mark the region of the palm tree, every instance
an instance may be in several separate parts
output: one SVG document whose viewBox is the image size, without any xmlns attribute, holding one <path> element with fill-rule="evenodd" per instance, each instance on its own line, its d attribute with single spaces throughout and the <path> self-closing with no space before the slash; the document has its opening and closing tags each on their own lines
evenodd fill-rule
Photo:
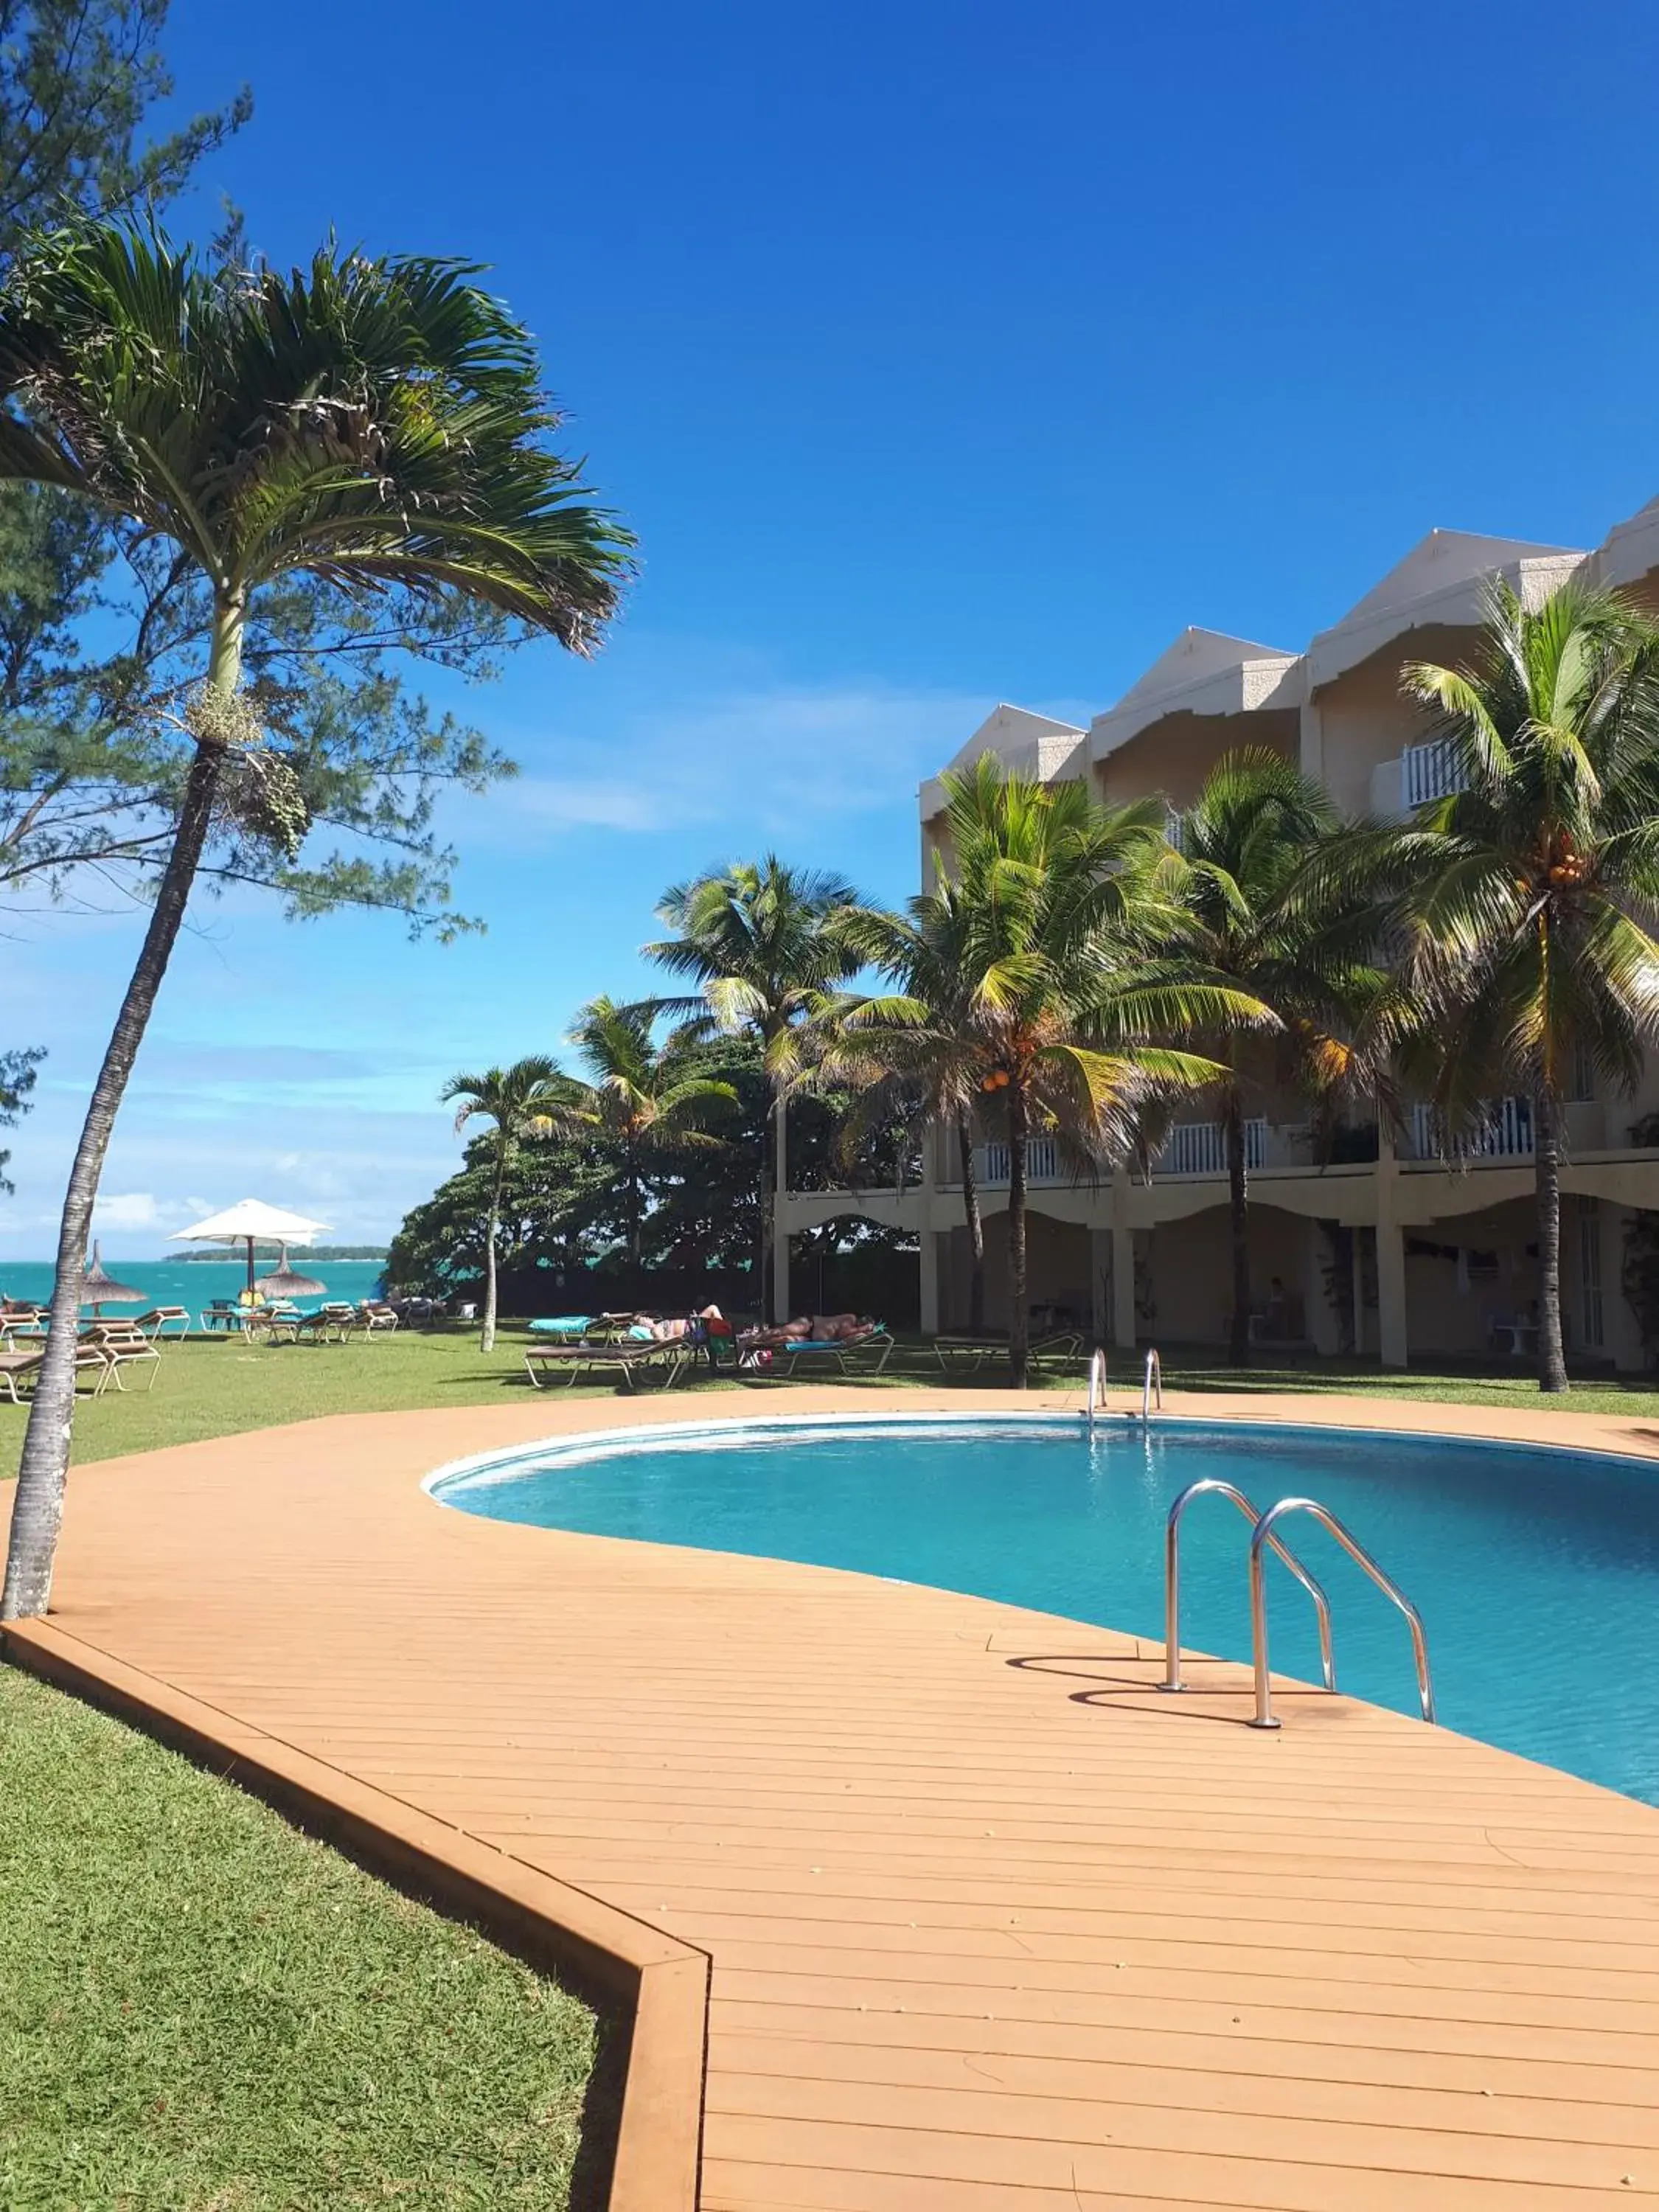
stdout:
<svg viewBox="0 0 1659 2212">
<path fill-rule="evenodd" d="M 211 632 L 204 685 L 180 719 L 195 745 L 174 835 L 141 951 L 94 1086 L 62 1210 L 52 1328 L 22 1453 L 1 1618 L 44 1611 L 61 1516 L 74 1407 L 75 1327 L 90 1214 L 116 1114 L 172 951 L 210 829 L 228 813 L 291 852 L 307 826 L 303 794 L 239 696 L 244 634 L 257 593 L 298 571 L 321 576 L 350 595 L 404 591 L 479 601 L 580 653 L 591 650 L 614 606 L 632 540 L 586 496 L 573 467 L 545 446 L 556 421 L 539 388 L 534 346 L 523 328 L 455 262 L 318 254 L 307 270 L 213 272 L 159 236 L 118 226 L 82 222 L 29 241 L 0 287 L 0 480 L 56 485 L 174 545 L 179 578 L 198 577 L 211 597 Z"/>
<path fill-rule="evenodd" d="M 1182 976 L 1152 956 L 1169 918 L 1155 891 L 1164 811 L 1154 801 L 1105 810 L 1077 782 L 1048 785 L 1006 773 L 988 756 L 969 774 L 945 777 L 945 817 L 955 866 L 953 957 L 961 971 L 951 1023 L 982 1107 L 999 1101 L 1006 1121 L 1010 1169 L 1007 1218 L 1011 1369 L 1015 1388 L 1024 1388 L 1030 1370 L 1027 1238 L 1028 1146 L 1034 1133 L 1052 1129 L 1078 1166 L 1130 1157 L 1139 1147 L 1144 1117 L 1166 1099 L 1215 1080 L 1217 1064 L 1160 1042 L 1203 1024 L 1261 1019 L 1262 1009 L 1226 984 Z M 930 1009 L 897 996 L 867 1024 L 896 1036 L 925 1030 Z"/>
<path fill-rule="evenodd" d="M 985 1301 L 984 1228 L 975 1160 L 974 1121 L 981 1079 L 992 1071 L 988 1045 L 976 1018 L 973 978 L 966 957 L 969 915 L 957 884 L 936 854 L 933 887 L 908 902 L 903 915 L 875 908 L 854 908 L 844 923 L 845 934 L 861 963 L 877 969 L 893 988 L 887 994 L 847 995 L 824 1020 L 825 1043 L 820 1069 L 825 1081 L 848 1083 L 861 1091 L 861 1120 L 872 1119 L 895 1097 L 918 1103 L 924 1123 L 947 1130 L 957 1153 L 969 1255 L 969 1331 L 983 1333 Z"/>
<path fill-rule="evenodd" d="M 1577 1054 L 1626 1093 L 1638 1082 L 1644 1048 L 1659 1032 L 1659 627 L 1616 595 L 1571 580 L 1533 610 L 1501 580 L 1492 586 L 1483 646 L 1468 667 L 1412 663 L 1401 673 L 1405 690 L 1437 715 L 1462 788 L 1421 810 L 1413 826 L 1398 836 L 1395 862 L 1405 887 L 1398 911 L 1413 969 L 1435 1017 L 1434 1102 L 1449 1137 L 1481 1118 L 1494 1088 L 1509 1085 L 1531 1098 L 1538 1232 L 1540 1388 L 1553 1393 L 1567 1389 L 1561 1313 L 1559 1225 L 1564 1106 Z"/>
<path fill-rule="evenodd" d="M 497 1316 L 496 1245 L 504 1184 L 520 1146 L 526 1140 L 551 1134 L 569 1119 L 571 1088 L 553 1060 L 544 1055 L 529 1055 L 505 1068 L 493 1067 L 481 1074 L 460 1073 L 448 1080 L 440 1095 L 441 1103 L 456 1104 L 454 1127 L 459 1133 L 475 1119 L 485 1119 L 494 1125 L 489 1144 L 491 1170 L 484 1237 L 485 1288 L 481 1350 L 494 1350 Z"/>
<path fill-rule="evenodd" d="M 629 1260 L 636 1277 L 642 1270 L 642 1157 L 654 1151 L 686 1146 L 712 1146 L 720 1141 L 700 1125 L 720 1104 L 735 1104 L 738 1093 L 731 1083 L 708 1073 L 696 1025 L 682 1025 L 658 1046 L 653 1034 L 659 1009 L 649 1002 L 623 1006 L 603 995 L 582 1007 L 569 1035 L 582 1054 L 591 1080 L 580 1085 L 574 1107 L 574 1119 L 612 1139 L 623 1151 Z"/>
<path fill-rule="evenodd" d="M 677 934 L 644 947 L 645 956 L 699 985 L 697 998 L 665 1002 L 678 1012 L 702 1013 L 705 1024 L 727 1035 L 750 1033 L 759 1040 L 772 1104 L 761 1143 L 759 1285 L 761 1313 L 770 1314 L 774 1165 L 788 1091 L 801 1076 L 805 1026 L 825 1008 L 834 988 L 854 973 L 859 960 L 838 927 L 843 916 L 859 900 L 850 883 L 833 874 L 796 870 L 769 854 L 757 863 L 746 863 L 670 888 L 657 908 L 659 918 Z"/>
<path fill-rule="evenodd" d="M 1194 803 L 1177 816 L 1170 854 L 1159 870 L 1161 885 L 1180 917 L 1173 942 L 1194 975 L 1231 986 L 1271 1015 L 1271 1024 L 1226 1022 L 1207 1039 L 1223 1070 L 1217 1085 L 1228 1175 L 1232 1284 L 1230 1357 L 1234 1366 L 1248 1364 L 1251 1301 L 1246 1121 L 1247 1092 L 1255 1083 L 1290 1080 L 1309 1092 L 1325 1113 L 1344 1095 L 1359 1095 L 1382 1079 L 1395 1036 L 1388 980 L 1370 958 L 1376 912 L 1351 875 L 1340 878 L 1324 865 L 1326 850 L 1344 832 L 1340 817 L 1324 787 L 1278 753 L 1245 747 L 1224 756 L 1210 772 Z M 1273 1032 L 1270 1044 L 1250 1034 L 1266 1026 Z"/>
</svg>

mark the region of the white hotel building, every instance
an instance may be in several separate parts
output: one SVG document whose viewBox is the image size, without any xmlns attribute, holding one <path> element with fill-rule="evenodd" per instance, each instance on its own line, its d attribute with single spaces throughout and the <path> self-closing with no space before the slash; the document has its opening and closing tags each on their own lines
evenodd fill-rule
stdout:
<svg viewBox="0 0 1659 2212">
<path fill-rule="evenodd" d="M 1218 757 L 1243 743 L 1274 748 L 1319 777 L 1346 810 L 1398 816 L 1443 790 L 1447 763 L 1398 682 L 1405 660 L 1459 661 L 1476 647 L 1483 580 L 1498 572 L 1533 603 L 1578 568 L 1659 609 L 1659 498 L 1586 551 L 1449 532 L 1432 531 L 1338 622 L 1297 653 L 1190 628 L 1086 731 L 1005 703 L 996 708 L 948 764 L 960 769 L 986 754 L 1045 781 L 1085 780 L 1109 804 L 1155 793 L 1183 807 Z M 1456 1355 L 1520 1346 L 1514 1329 L 1537 1295 L 1530 1120 L 1524 1102 L 1499 1101 L 1478 1151 L 1450 1168 L 1433 1153 L 1425 1113 L 1412 1115 L 1401 1139 L 1380 1130 L 1374 1159 L 1316 1161 L 1304 1110 L 1289 1097 L 1249 1125 L 1252 1273 L 1260 1338 L 1334 1353 L 1350 1329 L 1358 1349 L 1398 1366 L 1413 1352 Z M 1030 1284 L 1032 1306 L 1088 1324 L 1110 1342 L 1224 1343 L 1231 1301 L 1224 1167 L 1217 1126 L 1191 1120 L 1176 1127 L 1149 1177 L 1121 1168 L 1078 1182 L 1044 1139 L 1034 1141 L 1030 1164 Z M 1564 1285 L 1570 1356 L 1630 1368 L 1643 1364 L 1637 1323 L 1620 1291 L 1624 1223 L 1630 1208 L 1659 1209 L 1659 1150 L 1632 1144 L 1632 1125 L 1659 1107 L 1659 1065 L 1634 1098 L 1601 1095 L 1587 1079 L 1569 1109 L 1563 1226 Z M 967 1237 L 950 1144 L 935 1142 L 922 1183 L 902 1188 L 780 1193 L 775 1259 L 787 1270 L 788 1233 L 854 1213 L 918 1234 L 923 1328 L 961 1328 L 967 1321 Z M 1006 1150 L 991 1136 L 976 1156 L 986 1225 L 988 1320 L 1006 1326 Z M 933 780 L 919 793 L 923 866 L 930 871 L 944 793 Z"/>
</svg>

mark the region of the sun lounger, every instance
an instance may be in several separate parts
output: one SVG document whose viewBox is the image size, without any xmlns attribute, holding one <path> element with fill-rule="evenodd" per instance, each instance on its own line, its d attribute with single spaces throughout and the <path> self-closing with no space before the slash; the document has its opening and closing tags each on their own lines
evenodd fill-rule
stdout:
<svg viewBox="0 0 1659 2212">
<path fill-rule="evenodd" d="M 399 1323 L 399 1316 L 391 1305 L 380 1301 L 363 1301 L 356 1310 L 360 1324 L 369 1335 L 395 1332 Z"/>
<path fill-rule="evenodd" d="M 799 1364 L 833 1362 L 840 1372 L 882 1373 L 895 1346 L 895 1340 L 882 1324 L 836 1338 L 802 1338 L 784 1336 L 774 1343 L 750 1347 L 753 1351 L 768 1354 L 775 1373 L 781 1365 L 787 1375 L 793 1376 Z M 857 1364 L 849 1367 L 849 1358 Z"/>
<path fill-rule="evenodd" d="M 106 1373 L 97 1387 L 100 1393 L 112 1381 L 118 1391 L 125 1391 L 123 1372 L 126 1368 L 147 1366 L 149 1373 L 146 1389 L 152 1389 L 161 1363 L 158 1346 L 133 1322 L 95 1324 L 85 1347 L 101 1355 L 106 1364 Z"/>
<path fill-rule="evenodd" d="M 1007 1359 L 1010 1346 L 1006 1335 L 963 1334 L 936 1336 L 933 1345 L 941 1368 L 976 1371 L 986 1364 Z M 1031 1340 L 1029 1349 L 1032 1361 L 1079 1356 L 1086 1340 L 1083 1331 L 1066 1329 L 1049 1333 Z"/>
<path fill-rule="evenodd" d="M 12 1304 L 0 1310 L 0 1346 L 8 1344 L 19 1336 L 37 1338 L 44 1334 L 49 1317 L 48 1310 L 43 1308 L 21 1304 Z"/>
<path fill-rule="evenodd" d="M 598 1325 L 598 1317 L 588 1316 L 563 1316 L 533 1319 L 527 1325 L 532 1334 L 561 1341 L 573 1341 L 588 1335 Z"/>
<path fill-rule="evenodd" d="M 0 1387 L 15 1407 L 22 1405 L 19 1386 L 33 1387 L 46 1353 L 43 1345 L 27 1350 L 14 1348 L 0 1350 Z M 83 1374 L 91 1381 L 93 1395 L 100 1395 L 109 1381 L 112 1367 L 101 1347 L 89 1343 L 77 1344 L 76 1354 L 76 1388 Z"/>
<path fill-rule="evenodd" d="M 568 1385 L 573 1386 L 580 1373 L 620 1372 L 629 1392 L 635 1389 L 635 1374 L 654 1367 L 665 1368 L 664 1388 L 672 1388 L 684 1371 L 696 1363 L 696 1347 L 685 1339 L 638 1338 L 604 1343 L 543 1343 L 526 1346 L 524 1355 L 525 1370 L 533 1388 L 544 1388 L 543 1376 L 550 1371 L 565 1370 Z"/>
<path fill-rule="evenodd" d="M 180 1338 L 188 1335 L 191 1327 L 191 1315 L 184 1306 L 157 1306 L 136 1317 L 131 1325 L 157 1342 L 164 1339 L 168 1329 L 173 1329 Z"/>
</svg>

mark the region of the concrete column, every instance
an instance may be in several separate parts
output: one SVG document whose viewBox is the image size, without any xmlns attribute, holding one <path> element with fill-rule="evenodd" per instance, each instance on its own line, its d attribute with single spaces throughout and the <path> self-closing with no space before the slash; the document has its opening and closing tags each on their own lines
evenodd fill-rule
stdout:
<svg viewBox="0 0 1659 2212">
<path fill-rule="evenodd" d="M 1113 1297 L 1112 1343 L 1116 1348 L 1133 1351 L 1137 1335 L 1134 1284 L 1134 1260 L 1133 1231 L 1127 1224 L 1114 1224 L 1111 1231 Z"/>
<path fill-rule="evenodd" d="M 1304 1273 L 1304 1298 L 1308 1334 L 1316 1352 L 1323 1357 L 1335 1356 L 1340 1349 L 1338 1316 L 1326 1289 L 1325 1264 L 1328 1255 L 1327 1240 L 1317 1219 L 1310 1218 L 1306 1223 L 1306 1254 Z"/>
<path fill-rule="evenodd" d="M 920 1296 L 919 1310 L 920 1328 L 924 1334 L 937 1334 L 939 1328 L 939 1287 L 941 1236 L 931 1228 L 923 1227 L 919 1240 Z"/>
<path fill-rule="evenodd" d="M 1384 1115 L 1379 1113 L 1379 1156 L 1376 1170 L 1376 1253 L 1380 1361 L 1386 1367 L 1405 1368 L 1409 1357 L 1405 1272 L 1404 1235 L 1397 1219 L 1398 1170 L 1392 1132 Z"/>
<path fill-rule="evenodd" d="M 1091 1224 L 1089 1230 L 1091 1291 L 1091 1344 L 1099 1346 L 1107 1342 L 1109 1322 L 1109 1287 L 1113 1262 L 1111 1228 Z"/>
<path fill-rule="evenodd" d="M 1407 1364 L 1408 1354 L 1405 1273 L 1404 1233 L 1396 1224 L 1379 1223 L 1376 1231 L 1379 1339 L 1380 1358 L 1383 1366 L 1402 1368 Z"/>
<path fill-rule="evenodd" d="M 773 1208 L 772 1267 L 773 1319 L 780 1323 L 790 1318 L 789 1252 L 787 1150 L 787 1103 L 781 1096 L 775 1106 L 775 1175 Z"/>
</svg>

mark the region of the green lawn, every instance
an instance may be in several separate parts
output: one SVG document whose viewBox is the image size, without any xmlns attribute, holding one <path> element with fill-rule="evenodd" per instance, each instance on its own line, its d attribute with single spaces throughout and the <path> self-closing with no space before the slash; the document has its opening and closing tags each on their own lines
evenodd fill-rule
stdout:
<svg viewBox="0 0 1659 2212">
<path fill-rule="evenodd" d="M 461 1927 L 401 1898 L 240 1792 L 114 1722 L 9 1668 L 0 1668 L 0 2204 L 9 2212 L 343 2212 L 398 2203 L 441 2212 L 566 2206 L 595 2039 L 594 2016 L 579 2002 Z"/>
<path fill-rule="evenodd" d="M 479 1351 L 476 1328 L 457 1326 L 431 1332 L 407 1331 L 343 1345 L 289 1344 L 258 1348 L 231 1338 L 167 1345 L 153 1392 L 138 1387 L 79 1402 L 75 1454 L 81 1462 L 333 1413 L 501 1402 L 530 1395 L 521 1362 L 523 1330 L 510 1326 L 488 1358 Z M 1173 1388 L 1197 1390 L 1307 1391 L 1528 1407 L 1546 1421 L 1564 1409 L 1659 1416 L 1659 1388 L 1650 1377 L 1585 1376 L 1565 1401 L 1543 1399 L 1526 1371 L 1447 1364 L 1386 1373 L 1373 1363 L 1285 1358 L 1235 1371 L 1211 1348 L 1170 1346 L 1164 1353 L 1165 1381 Z M 945 1376 L 919 1339 L 902 1342 L 883 1379 L 890 1388 L 996 1383 L 996 1371 Z M 703 1378 L 675 1393 L 688 1407 L 697 1396 L 741 1389 L 760 1399 L 780 1386 L 781 1378 Z M 0 1469 L 10 1470 L 27 1413 L 0 1401 Z M 1128 1354 L 1113 1353 L 1109 1370 L 1115 1393 L 1139 1396 L 1139 1365 Z M 544 1395 L 551 1405 L 563 1397 L 611 1397 L 622 1386 L 603 1378 L 571 1391 L 557 1382 Z M 1042 1380 L 1083 1388 L 1083 1363 L 1044 1370 Z M 835 1382 L 833 1369 L 812 1369 L 800 1379 Z"/>
</svg>

